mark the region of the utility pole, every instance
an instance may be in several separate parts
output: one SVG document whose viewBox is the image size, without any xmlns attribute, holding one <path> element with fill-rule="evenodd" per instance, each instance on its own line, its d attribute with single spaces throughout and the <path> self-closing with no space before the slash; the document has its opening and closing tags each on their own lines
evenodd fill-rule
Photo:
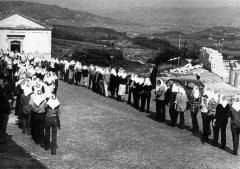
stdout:
<svg viewBox="0 0 240 169">
<path fill-rule="evenodd" d="M 181 48 L 181 29 L 180 29 L 179 42 L 179 51 Z"/>
<path fill-rule="evenodd" d="M 180 29 L 179 42 L 179 53 L 180 55 L 181 44 L 181 29 Z M 178 58 L 178 66 L 179 68 L 179 64 L 180 56 Z"/>
</svg>

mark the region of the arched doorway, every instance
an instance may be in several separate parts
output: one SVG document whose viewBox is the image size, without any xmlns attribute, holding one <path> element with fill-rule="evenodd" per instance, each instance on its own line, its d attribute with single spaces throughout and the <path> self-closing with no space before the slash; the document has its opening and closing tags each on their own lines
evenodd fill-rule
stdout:
<svg viewBox="0 0 240 169">
<path fill-rule="evenodd" d="M 10 45 L 11 47 L 11 51 L 16 52 L 16 51 L 21 52 L 21 42 L 19 41 L 12 41 Z"/>
</svg>

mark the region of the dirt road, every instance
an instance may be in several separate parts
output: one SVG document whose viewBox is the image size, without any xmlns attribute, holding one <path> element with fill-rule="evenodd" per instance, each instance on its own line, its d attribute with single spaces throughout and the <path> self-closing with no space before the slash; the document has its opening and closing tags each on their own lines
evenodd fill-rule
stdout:
<svg viewBox="0 0 240 169">
<path fill-rule="evenodd" d="M 228 125 L 227 136 L 227 143 L 228 151 L 224 151 L 219 148 L 210 145 L 211 142 L 203 144 L 200 140 L 200 134 L 193 134 L 188 130 L 191 125 L 191 120 L 188 112 L 185 113 L 186 117 L 186 129 L 173 128 L 164 123 L 159 123 L 148 117 L 145 113 L 141 113 L 125 103 L 121 103 L 114 100 L 100 96 L 85 88 L 67 84 L 60 81 L 58 94 L 61 105 L 61 129 L 58 133 L 58 143 L 57 156 L 52 156 L 49 151 L 46 151 L 39 146 L 35 145 L 29 136 L 23 135 L 14 123 L 14 116 L 11 115 L 8 128 L 9 135 L 12 135 L 8 144 L 4 145 L 0 145 L 0 168 L 37 168 L 66 169 L 70 168 L 87 169 L 118 169 L 127 168 L 166 169 L 170 168 L 175 169 L 199 169 L 203 168 L 212 169 L 235 169 L 240 168 L 240 156 L 235 156 L 229 153 L 232 146 L 231 134 Z M 155 113 L 155 102 L 152 100 L 151 111 Z M 199 122 L 201 117 L 199 113 Z"/>
</svg>

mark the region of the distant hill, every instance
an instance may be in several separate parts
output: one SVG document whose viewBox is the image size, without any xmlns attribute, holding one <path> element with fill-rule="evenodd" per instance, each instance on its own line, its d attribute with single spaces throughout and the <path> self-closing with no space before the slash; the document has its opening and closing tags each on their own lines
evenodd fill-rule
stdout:
<svg viewBox="0 0 240 169">
<path fill-rule="evenodd" d="M 143 7 L 141 8 L 136 8 L 128 10 L 100 10 L 90 11 L 95 14 L 103 16 L 108 16 L 112 18 L 117 18 L 122 20 L 136 22 L 140 24 L 144 24 L 149 26 L 149 30 L 153 32 L 154 31 L 164 32 L 165 31 L 179 31 L 181 28 L 183 32 L 187 32 L 189 33 L 193 31 L 195 32 L 200 31 L 206 29 L 210 27 L 219 26 L 232 26 L 236 27 L 240 26 L 240 19 L 239 21 L 240 13 L 240 7 L 233 8 L 233 7 L 209 8 L 178 8 L 174 7 L 164 8 L 159 8 Z"/>
<path fill-rule="evenodd" d="M 41 21 L 51 25 L 63 25 L 67 26 L 84 27 L 103 27 L 115 29 L 122 27 L 142 26 L 138 24 L 131 22 L 124 22 L 124 23 L 119 20 L 107 17 L 99 16 L 96 15 L 88 12 L 72 10 L 66 8 L 62 8 L 55 5 L 47 5 L 38 3 L 19 1 L 3 1 L 5 2 L 0 1 L 0 12 L 12 11 L 14 10 L 32 17 L 41 20 Z"/>
<path fill-rule="evenodd" d="M 214 38 L 218 39 L 222 39 L 224 38 L 230 40 L 235 40 L 235 39 L 240 37 L 240 28 L 229 27 L 219 26 L 214 26 L 216 27 L 209 28 L 199 31 L 192 33 L 182 33 L 181 31 L 181 34 L 183 38 L 200 39 L 214 39 Z M 165 31 L 167 32 L 159 33 L 155 33 L 150 36 L 156 37 L 166 38 L 179 38 L 180 32 L 178 31 Z"/>
</svg>

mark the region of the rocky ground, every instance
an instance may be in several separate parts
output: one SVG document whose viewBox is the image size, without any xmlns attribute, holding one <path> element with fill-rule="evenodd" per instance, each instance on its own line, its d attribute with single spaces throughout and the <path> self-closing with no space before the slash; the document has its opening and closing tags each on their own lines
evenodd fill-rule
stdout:
<svg viewBox="0 0 240 169">
<path fill-rule="evenodd" d="M 66 84 L 60 80 L 58 97 L 61 103 L 61 129 L 58 133 L 58 146 L 57 153 L 54 157 L 49 152 L 34 144 L 30 137 L 21 133 L 20 129 L 14 124 L 15 116 L 11 114 L 8 127 L 9 141 L 6 145 L 0 145 L 0 168 L 6 169 L 11 168 L 47 168 L 56 169 L 81 168 L 86 169 L 90 168 L 103 169 L 137 168 L 156 169 L 229 169 L 235 169 L 240 168 L 240 157 L 232 155 L 232 142 L 230 129 L 228 124 L 227 133 L 227 150 L 223 150 L 217 147 L 211 146 L 212 136 L 210 137 L 210 141 L 204 144 L 200 140 L 201 132 L 194 134 L 189 131 L 191 124 L 190 112 L 185 112 L 186 122 L 185 129 L 173 128 L 169 126 L 169 115 L 165 124 L 154 121 L 148 114 L 141 113 L 125 103 L 101 96 L 85 88 Z M 151 99 L 151 110 L 153 117 L 155 110 L 155 102 Z M 198 116 L 201 128 L 201 118 L 200 114 Z"/>
</svg>

